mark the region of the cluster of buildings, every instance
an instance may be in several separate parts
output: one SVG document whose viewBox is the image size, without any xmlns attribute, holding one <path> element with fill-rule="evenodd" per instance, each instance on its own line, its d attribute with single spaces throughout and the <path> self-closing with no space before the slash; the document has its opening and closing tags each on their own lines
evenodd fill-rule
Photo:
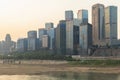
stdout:
<svg viewBox="0 0 120 80">
<path fill-rule="evenodd" d="M 16 45 L 17 45 L 16 48 L 18 52 L 32 51 L 44 49 L 57 51 L 55 52 L 59 53 L 64 54 L 73 54 L 88 55 L 88 49 L 89 49 L 94 46 L 108 46 L 119 45 L 120 43 L 120 42 L 117 38 L 117 27 L 117 7 L 115 6 L 110 6 L 106 7 L 102 4 L 96 4 L 92 6 L 92 23 L 91 25 L 88 21 L 88 10 L 83 9 L 79 10 L 78 9 L 77 18 L 74 18 L 74 15 L 72 10 L 69 10 L 65 11 L 65 18 L 64 20 L 60 20 L 56 28 L 55 27 L 53 23 L 51 22 L 45 24 L 45 28 L 40 28 L 37 33 L 37 31 L 28 31 L 28 35 L 27 38 L 18 39 Z"/>
<path fill-rule="evenodd" d="M 44 49 L 54 50 L 55 46 L 55 31 L 54 24 L 52 23 L 46 23 L 45 26 L 45 28 L 41 28 L 38 30 L 38 34 L 37 31 L 31 30 L 32 31 L 28 31 L 27 36 L 27 38 L 18 39 L 17 42 L 17 51 L 19 52 L 30 51 L 34 51 Z"/>
</svg>

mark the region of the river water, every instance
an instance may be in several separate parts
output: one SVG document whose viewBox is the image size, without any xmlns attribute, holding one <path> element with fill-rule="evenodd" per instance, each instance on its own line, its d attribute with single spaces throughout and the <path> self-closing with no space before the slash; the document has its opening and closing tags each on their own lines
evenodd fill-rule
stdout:
<svg viewBox="0 0 120 80">
<path fill-rule="evenodd" d="M 120 80 L 120 74 L 112 74 L 98 73 L 90 73 L 92 72 L 84 73 L 79 73 L 65 72 L 57 72 L 53 73 L 44 74 L 36 75 L 0 75 L 0 80 Z"/>
</svg>

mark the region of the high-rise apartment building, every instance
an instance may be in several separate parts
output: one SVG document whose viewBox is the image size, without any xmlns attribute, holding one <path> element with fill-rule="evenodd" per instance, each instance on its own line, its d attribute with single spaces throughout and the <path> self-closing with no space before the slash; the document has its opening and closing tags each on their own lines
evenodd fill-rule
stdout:
<svg viewBox="0 0 120 80">
<path fill-rule="evenodd" d="M 104 5 L 102 4 L 96 4 L 92 6 L 92 23 L 93 27 L 92 25 L 93 35 L 93 44 L 95 45 L 99 45 L 99 42 L 104 39 L 105 33 L 105 28 L 104 15 Z"/>
<path fill-rule="evenodd" d="M 117 7 L 115 6 L 109 6 L 105 8 L 105 38 L 107 42 L 107 44 L 112 45 L 114 44 L 114 40 L 117 40 L 117 16 L 118 18 L 117 13 Z"/>
</svg>

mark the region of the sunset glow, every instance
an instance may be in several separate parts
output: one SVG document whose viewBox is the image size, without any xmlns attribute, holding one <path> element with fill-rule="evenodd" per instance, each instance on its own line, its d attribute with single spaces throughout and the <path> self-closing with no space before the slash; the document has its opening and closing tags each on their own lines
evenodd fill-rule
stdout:
<svg viewBox="0 0 120 80">
<path fill-rule="evenodd" d="M 48 22 L 53 22 L 55 24 L 55 28 L 59 20 L 65 19 L 64 18 L 64 11 L 67 10 L 73 10 L 74 12 L 74 17 L 76 17 L 77 11 L 80 9 L 88 9 L 89 11 L 89 21 L 91 24 L 91 8 L 93 4 L 100 3 L 105 5 L 106 6 L 113 5 L 118 6 L 118 13 L 120 11 L 119 7 L 120 3 L 119 0 L 85 0 L 0 0 L 0 41 L 3 40 L 4 40 L 5 36 L 7 33 L 11 34 L 12 39 L 16 41 L 19 37 L 20 38 L 26 37 L 27 33 L 27 31 L 32 30 L 38 30 L 39 28 L 43 28 L 45 23 Z M 118 27 L 119 27 L 120 24 L 119 25 L 120 20 L 118 20 Z M 119 13 L 118 14 L 118 19 L 120 18 Z M 119 28 L 117 29 L 120 35 Z"/>
</svg>

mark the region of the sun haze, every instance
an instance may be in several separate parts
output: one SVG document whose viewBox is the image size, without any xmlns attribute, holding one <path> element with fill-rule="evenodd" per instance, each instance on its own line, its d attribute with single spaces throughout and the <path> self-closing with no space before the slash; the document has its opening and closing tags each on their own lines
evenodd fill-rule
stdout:
<svg viewBox="0 0 120 80">
<path fill-rule="evenodd" d="M 0 40 L 4 40 L 5 36 L 7 33 L 11 34 L 12 39 L 16 41 L 19 37 L 20 38 L 26 37 L 27 33 L 27 31 L 32 30 L 37 30 L 44 27 L 45 22 L 53 22 L 55 24 L 55 28 L 59 20 L 64 19 L 64 11 L 67 10 L 73 10 L 74 12 L 74 17 L 76 17 L 77 11 L 80 9 L 88 9 L 89 11 L 89 21 L 91 24 L 91 8 L 93 4 L 100 3 L 105 5 L 106 6 L 113 5 L 118 6 L 118 12 L 120 11 L 119 8 L 120 3 L 119 0 L 110 0 L 112 1 L 106 0 L 0 0 Z M 118 27 L 118 31 L 119 33 L 119 29 Z M 118 22 L 119 23 L 119 19 Z M 119 24 L 117 25 L 119 26 Z"/>
</svg>

